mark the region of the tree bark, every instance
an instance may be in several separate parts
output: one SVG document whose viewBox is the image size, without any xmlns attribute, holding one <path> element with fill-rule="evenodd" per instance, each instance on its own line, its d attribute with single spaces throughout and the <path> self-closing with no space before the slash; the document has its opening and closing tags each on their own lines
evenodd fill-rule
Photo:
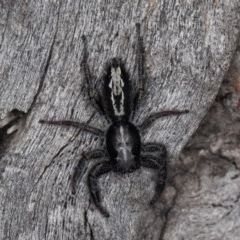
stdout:
<svg viewBox="0 0 240 240">
<path fill-rule="evenodd" d="M 212 232 L 209 236 L 202 234 L 201 230 L 191 225 L 199 219 L 193 219 L 190 210 L 183 214 L 182 201 L 187 206 L 184 195 L 191 199 L 176 176 L 188 181 L 187 177 L 181 178 L 178 156 L 184 146 L 195 131 L 216 97 L 220 86 L 234 56 L 239 38 L 239 0 L 225 1 L 176 1 L 172 0 L 154 1 L 73 1 L 43 1 L 29 0 L 10 1 L 2 0 L 0 4 L 0 115 L 1 171 L 0 200 L 0 239 L 42 239 L 159 239 L 233 239 L 240 234 L 236 229 L 233 235 L 229 238 L 223 229 L 219 236 L 219 225 L 204 225 L 206 232 Z M 118 56 L 122 58 L 132 79 L 136 79 L 135 48 L 136 38 L 135 25 L 138 21 L 141 25 L 146 61 L 147 94 L 136 115 L 137 123 L 141 123 L 144 118 L 157 111 L 173 109 L 190 109 L 189 114 L 176 117 L 167 117 L 155 122 L 142 137 L 142 141 L 163 143 L 167 148 L 169 159 L 169 174 L 167 186 L 156 207 L 152 208 L 148 204 L 154 193 L 154 185 L 153 172 L 143 168 L 131 174 L 120 175 L 112 173 L 104 175 L 99 182 L 104 205 L 109 210 L 110 218 L 104 218 L 90 201 L 86 180 L 87 171 L 92 163 L 88 163 L 75 196 L 71 194 L 70 180 L 73 171 L 83 152 L 104 147 L 104 142 L 85 132 L 72 128 L 41 125 L 37 122 L 41 119 L 69 119 L 81 122 L 85 122 L 102 129 L 107 129 L 108 125 L 104 117 L 91 106 L 87 97 L 80 65 L 83 47 L 81 36 L 86 35 L 88 41 L 89 63 L 91 71 L 98 80 L 107 59 Z M 234 193 L 237 185 L 231 185 L 231 181 L 239 180 L 239 176 L 235 174 L 236 169 L 227 170 L 229 192 Z M 9 114 L 14 108 L 26 113 L 21 119 L 14 122 Z M 13 133 L 6 127 L 6 122 L 17 125 L 18 131 Z M 204 196 L 207 203 L 212 204 L 212 193 L 206 191 Z M 195 205 L 202 206 L 202 197 L 194 200 Z M 206 220 L 216 212 L 213 211 L 205 211 Z M 209 174 L 201 168 L 201 180 Z M 203 183 L 205 188 L 212 184 L 210 180 Z M 182 164 L 191 172 L 192 165 Z M 200 191 L 191 187 L 188 191 Z M 223 186 L 224 181 L 218 184 Z"/>
</svg>

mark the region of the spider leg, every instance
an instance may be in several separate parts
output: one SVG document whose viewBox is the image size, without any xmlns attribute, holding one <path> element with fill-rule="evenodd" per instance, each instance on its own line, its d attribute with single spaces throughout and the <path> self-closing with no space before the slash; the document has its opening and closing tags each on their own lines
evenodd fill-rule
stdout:
<svg viewBox="0 0 240 240">
<path fill-rule="evenodd" d="M 80 177 L 84 171 L 85 162 L 88 161 L 94 160 L 98 160 L 104 157 L 105 157 L 106 154 L 104 150 L 98 149 L 97 150 L 89 151 L 91 152 L 86 152 L 82 154 L 82 158 L 78 161 L 78 163 L 74 169 L 73 174 L 71 181 L 72 194 L 75 194 L 76 192 L 76 188 L 77 182 Z"/>
<path fill-rule="evenodd" d="M 83 46 L 83 58 L 81 64 L 82 69 L 84 76 L 84 80 L 86 84 L 88 95 L 89 98 L 92 104 L 96 109 L 102 113 L 104 113 L 103 105 L 101 96 L 97 88 L 96 83 L 94 83 L 90 70 L 88 64 L 88 58 L 87 45 L 87 41 L 85 35 L 82 36 Z"/>
<path fill-rule="evenodd" d="M 159 112 L 155 113 L 149 116 L 138 126 L 140 130 L 143 130 L 148 127 L 156 120 L 159 118 L 172 115 L 178 115 L 185 114 L 189 112 L 189 110 L 185 110 L 181 111 L 177 110 L 169 110 L 171 111 L 167 111 Z"/>
<path fill-rule="evenodd" d="M 75 127 L 80 129 L 91 133 L 96 135 L 100 137 L 103 137 L 105 132 L 95 127 L 93 127 L 87 124 L 88 123 L 83 123 L 67 120 L 39 120 L 39 123 L 44 124 L 56 125 L 65 126 L 70 126 Z"/>
<path fill-rule="evenodd" d="M 145 84 L 144 65 L 144 53 L 143 40 L 140 33 L 140 24 L 138 23 L 136 23 L 136 34 L 137 40 L 136 49 L 136 53 L 137 71 L 137 80 L 135 84 L 136 91 L 135 93 L 133 105 L 133 111 L 132 118 L 134 118 L 135 112 L 142 98 L 145 88 Z"/>
<path fill-rule="evenodd" d="M 167 176 L 166 156 L 166 150 L 164 146 L 165 145 L 157 144 L 147 144 L 146 146 L 145 144 L 145 149 L 151 150 L 148 152 L 143 153 L 142 157 L 141 158 L 141 164 L 142 166 L 147 168 L 156 169 L 157 171 L 157 178 L 155 188 L 155 193 L 151 201 L 150 200 L 150 205 L 154 205 L 160 196 L 164 189 L 165 184 Z"/>
<path fill-rule="evenodd" d="M 100 176 L 109 172 L 112 170 L 112 164 L 108 161 L 103 161 L 105 162 L 98 163 L 94 166 L 92 168 L 89 172 L 88 179 L 88 185 L 90 193 L 91 199 L 92 199 L 94 204 L 105 217 L 109 217 L 109 213 L 106 210 L 101 204 L 101 201 L 99 188 L 98 183 L 98 179 Z"/>
<path fill-rule="evenodd" d="M 146 143 L 142 145 L 142 151 L 145 153 L 153 154 L 155 153 L 161 158 L 165 158 L 167 156 L 167 152 L 165 146 L 163 144 L 157 143 Z"/>
</svg>

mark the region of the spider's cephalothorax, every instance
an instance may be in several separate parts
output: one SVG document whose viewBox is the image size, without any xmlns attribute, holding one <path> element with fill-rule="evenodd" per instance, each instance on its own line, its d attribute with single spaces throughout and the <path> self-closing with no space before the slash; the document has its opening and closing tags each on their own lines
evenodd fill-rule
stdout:
<svg viewBox="0 0 240 240">
<path fill-rule="evenodd" d="M 188 110 L 181 111 L 177 110 L 164 111 L 152 114 L 145 119 L 140 125 L 136 126 L 130 121 L 134 116 L 135 111 L 142 97 L 144 91 L 145 83 L 143 49 L 142 39 L 140 35 L 140 24 L 136 24 L 137 36 L 136 55 L 138 70 L 138 77 L 134 84 L 130 81 L 121 59 L 115 58 L 111 59 L 105 67 L 104 73 L 101 78 L 102 82 L 102 88 L 100 91 L 92 77 L 87 62 L 87 46 L 85 36 L 82 37 L 83 41 L 83 56 L 82 67 L 90 101 L 99 111 L 105 115 L 110 124 L 106 132 L 91 126 L 86 123 L 82 123 L 65 120 L 56 121 L 50 120 L 40 120 L 40 123 L 44 123 L 58 125 L 67 125 L 76 127 L 101 137 L 105 137 L 106 149 L 99 149 L 84 153 L 82 158 L 75 168 L 71 182 L 72 192 L 75 193 L 77 182 L 82 172 L 82 163 L 86 160 L 104 160 L 96 162 L 88 173 L 88 185 L 92 201 L 105 217 L 110 216 L 101 203 L 100 193 L 98 185 L 98 177 L 111 171 L 121 173 L 129 173 L 134 171 L 142 166 L 156 170 L 157 179 L 155 189 L 155 194 L 150 203 L 151 205 L 155 203 L 163 191 L 167 175 L 166 166 L 166 161 L 167 153 L 164 145 L 157 143 L 141 143 L 140 133 L 144 130 L 157 119 L 164 116 L 186 114 Z"/>
<path fill-rule="evenodd" d="M 118 172 L 124 173 L 131 172 L 135 170 L 140 167 L 140 156 L 141 144 L 139 132 L 135 126 L 131 123 L 126 121 L 126 122 L 119 121 L 113 123 L 107 131 L 106 138 L 106 145 L 107 151 L 111 160 L 113 164 L 113 171 Z"/>
</svg>

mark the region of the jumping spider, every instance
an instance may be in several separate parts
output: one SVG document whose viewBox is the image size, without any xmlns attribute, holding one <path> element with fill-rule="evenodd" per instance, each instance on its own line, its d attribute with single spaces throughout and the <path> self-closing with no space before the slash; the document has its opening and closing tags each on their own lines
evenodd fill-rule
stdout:
<svg viewBox="0 0 240 240">
<path fill-rule="evenodd" d="M 155 189 L 155 193 L 150 203 L 152 205 L 155 203 L 163 191 L 167 175 L 166 164 L 167 151 L 164 145 L 157 143 L 148 143 L 142 144 L 141 141 L 140 133 L 152 124 L 155 120 L 164 116 L 186 114 L 188 110 L 179 111 L 177 110 L 164 111 L 155 113 L 147 117 L 140 125 L 136 126 L 129 120 L 133 119 L 135 111 L 143 95 L 146 79 L 144 75 L 144 53 L 142 38 L 140 35 L 140 24 L 136 23 L 136 28 L 137 40 L 136 47 L 137 71 L 138 77 L 136 83 L 132 84 L 126 71 L 122 60 L 118 58 L 113 58 L 106 64 L 104 73 L 101 79 L 102 83 L 102 87 L 101 91 L 97 88 L 97 84 L 92 78 L 87 61 L 88 57 L 86 37 L 82 37 L 84 47 L 82 65 L 84 76 L 89 98 L 91 102 L 99 112 L 104 114 L 107 120 L 110 121 L 110 125 L 106 131 L 103 131 L 86 123 L 82 123 L 64 120 L 57 121 L 51 120 L 40 120 L 40 123 L 74 126 L 100 137 L 105 137 L 106 151 L 99 149 L 83 154 L 83 156 L 76 166 L 71 180 L 72 192 L 75 193 L 78 178 L 81 174 L 81 163 L 85 160 L 99 160 L 104 157 L 106 160 L 95 163 L 89 172 L 87 182 L 91 198 L 94 204 L 105 217 L 109 217 L 108 213 L 102 205 L 98 183 L 98 177 L 111 171 L 118 173 L 130 173 L 138 169 L 142 166 L 156 170 L 157 174 L 157 179 Z"/>
</svg>

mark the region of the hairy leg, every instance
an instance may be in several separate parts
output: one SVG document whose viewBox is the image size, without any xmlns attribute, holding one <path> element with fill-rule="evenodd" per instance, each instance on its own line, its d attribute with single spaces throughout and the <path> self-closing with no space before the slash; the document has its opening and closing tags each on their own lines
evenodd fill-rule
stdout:
<svg viewBox="0 0 240 240">
<path fill-rule="evenodd" d="M 88 185 L 90 193 L 91 198 L 94 204 L 105 217 L 109 217 L 109 214 L 103 206 L 102 207 L 100 193 L 98 183 L 98 179 L 100 176 L 109 172 L 112 170 L 112 164 L 108 161 L 103 161 L 105 162 L 98 163 L 92 167 L 93 168 L 89 171 L 88 180 Z"/>
<path fill-rule="evenodd" d="M 151 154 L 155 154 L 159 157 L 161 158 L 165 158 L 167 155 L 166 147 L 162 144 L 158 143 L 146 143 L 142 145 L 142 152 L 144 153 Z"/>
<path fill-rule="evenodd" d="M 141 160 L 141 165 L 144 167 L 153 169 L 157 171 L 157 176 L 155 188 L 155 193 L 151 201 L 150 200 L 150 205 L 154 205 L 162 193 L 164 189 L 167 176 L 166 157 L 160 158 L 162 157 L 155 156 L 154 155 L 145 153 L 145 154 L 142 155 Z M 159 156 L 162 154 L 163 153 L 159 153 Z"/>
<path fill-rule="evenodd" d="M 78 163 L 74 169 L 73 174 L 71 181 L 71 183 L 72 193 L 75 194 L 76 192 L 76 188 L 77 182 L 82 174 L 83 174 L 83 171 L 85 164 L 86 161 L 97 160 L 101 159 L 101 158 L 105 157 L 106 154 L 104 150 L 98 149 L 97 150 L 89 151 L 91 152 L 86 152 L 82 154 L 82 158 L 78 161 Z"/>
<path fill-rule="evenodd" d="M 145 88 L 145 79 L 146 79 L 144 71 L 144 53 L 143 40 L 140 33 L 140 25 L 138 22 L 136 25 L 136 36 L 137 40 L 136 49 L 136 53 L 137 71 L 137 80 L 134 85 L 135 89 L 134 103 L 133 110 L 132 118 L 134 118 L 135 112 L 138 106 L 138 105 L 142 98 Z"/>
<path fill-rule="evenodd" d="M 83 123 L 67 120 L 39 120 L 39 123 L 44 124 L 56 125 L 65 126 L 70 126 L 75 127 L 80 129 L 91 133 L 96 135 L 100 137 L 103 137 L 105 132 L 95 127 L 93 127 L 87 124 L 88 123 Z"/>
<path fill-rule="evenodd" d="M 97 83 L 93 81 L 93 79 L 88 65 L 88 61 L 87 42 L 86 38 L 83 34 L 82 38 L 83 44 L 83 58 L 81 64 L 84 76 L 84 80 L 87 88 L 88 96 L 93 106 L 101 113 L 103 113 L 104 112 L 103 107 L 102 99 L 100 94 L 97 88 Z"/>
<path fill-rule="evenodd" d="M 189 110 L 181 110 L 183 111 L 175 110 L 171 110 L 169 111 L 165 111 L 152 114 L 149 116 L 138 126 L 140 130 L 143 130 L 148 127 L 156 120 L 162 117 L 176 115 L 180 115 L 185 114 L 189 112 Z"/>
</svg>

